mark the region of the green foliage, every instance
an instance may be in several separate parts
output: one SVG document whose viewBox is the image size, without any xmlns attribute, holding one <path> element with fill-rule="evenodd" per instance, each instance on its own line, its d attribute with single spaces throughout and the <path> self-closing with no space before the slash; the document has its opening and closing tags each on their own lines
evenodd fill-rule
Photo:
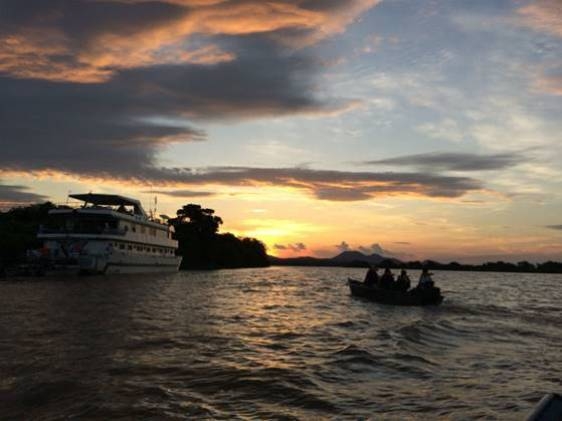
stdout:
<svg viewBox="0 0 562 421">
<path fill-rule="evenodd" d="M 25 260 L 26 250 L 40 247 L 42 242 L 37 239 L 37 233 L 40 225 L 46 223 L 49 211 L 56 206 L 50 202 L 46 203 L 14 208 L 6 212 L 0 212 L 0 268 L 13 265 L 21 262 Z"/>
<path fill-rule="evenodd" d="M 230 233 L 222 234 L 217 233 L 223 222 L 221 218 L 215 215 L 213 209 L 207 209 L 195 204 L 187 204 L 177 211 L 177 218 L 172 219 L 168 222 L 173 225 L 176 231 L 175 236 L 179 243 L 178 255 L 183 256 L 181 269 L 207 269 L 253 267 L 263 267 L 269 265 L 265 245 L 257 239 L 249 238 L 239 238 Z"/>
</svg>

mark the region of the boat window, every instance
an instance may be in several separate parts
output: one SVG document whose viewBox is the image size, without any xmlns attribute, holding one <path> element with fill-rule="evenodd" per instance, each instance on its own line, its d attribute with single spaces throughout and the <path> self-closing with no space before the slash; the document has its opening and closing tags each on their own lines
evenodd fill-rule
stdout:
<svg viewBox="0 0 562 421">
<path fill-rule="evenodd" d="M 141 226 L 141 233 L 144 234 L 146 233 L 146 228 L 145 226 Z"/>
<path fill-rule="evenodd" d="M 84 233 L 91 234 L 99 234 L 106 233 L 117 228 L 117 220 L 111 216 L 95 214 L 67 213 L 59 214 L 50 215 L 47 222 L 42 226 L 42 232 L 49 233 L 71 233 L 80 234 Z"/>
<path fill-rule="evenodd" d="M 132 231 L 135 232 L 136 232 L 136 226 L 134 223 L 132 226 Z"/>
<path fill-rule="evenodd" d="M 128 245 L 128 250 L 132 250 L 132 246 L 130 245 Z"/>
<path fill-rule="evenodd" d="M 123 250 L 125 249 L 125 245 L 124 244 L 120 244 L 119 247 L 122 251 Z"/>
</svg>

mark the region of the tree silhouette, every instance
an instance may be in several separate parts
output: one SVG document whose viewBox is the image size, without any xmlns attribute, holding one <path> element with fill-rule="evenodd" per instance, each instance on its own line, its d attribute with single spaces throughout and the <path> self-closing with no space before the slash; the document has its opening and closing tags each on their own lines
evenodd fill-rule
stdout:
<svg viewBox="0 0 562 421">
<path fill-rule="evenodd" d="M 48 219 L 48 212 L 56 206 L 50 202 L 45 203 L 13 208 L 5 212 L 0 212 L 0 273 L 5 266 L 11 266 L 24 261 L 26 254 L 26 250 L 41 247 L 41 241 L 37 239 L 37 233 L 40 225 L 46 223 Z"/>
<path fill-rule="evenodd" d="M 175 228 L 175 238 L 179 241 L 178 254 L 183 256 L 181 269 L 204 269 L 250 267 L 261 267 L 269 265 L 265 245 L 257 239 L 249 238 L 239 238 L 230 233 L 218 234 L 219 229 L 223 222 L 222 218 L 216 215 L 213 209 L 204 208 L 197 204 L 187 204 L 176 212 L 177 217 L 168 221 Z"/>
<path fill-rule="evenodd" d="M 199 205 L 195 204 L 189 204 L 176 211 L 177 217 L 170 221 L 174 226 L 179 225 L 187 225 L 192 230 L 203 235 L 212 235 L 216 234 L 223 223 L 222 219 L 218 216 L 214 216 L 215 211 L 213 209 L 203 208 Z"/>
</svg>

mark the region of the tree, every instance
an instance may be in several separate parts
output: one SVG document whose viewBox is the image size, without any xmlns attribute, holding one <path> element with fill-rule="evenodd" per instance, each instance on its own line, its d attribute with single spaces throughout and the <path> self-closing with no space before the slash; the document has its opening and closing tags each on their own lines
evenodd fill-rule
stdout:
<svg viewBox="0 0 562 421">
<path fill-rule="evenodd" d="M 47 222 L 49 210 L 55 208 L 54 204 L 50 202 L 45 203 L 13 208 L 5 212 L 0 212 L 0 268 L 4 266 L 10 266 L 24 261 L 26 250 L 41 247 L 41 241 L 37 239 L 37 235 L 39 227 Z"/>
<path fill-rule="evenodd" d="M 260 267 L 269 265 L 265 245 L 257 239 L 249 238 L 239 238 L 230 233 L 222 234 L 218 233 L 220 227 L 223 223 L 223 219 L 216 215 L 213 209 L 204 208 L 196 204 L 188 204 L 177 210 L 177 217 L 168 221 L 175 228 L 175 238 L 179 241 L 178 254 L 183 256 L 181 269 L 204 269 L 250 267 Z"/>
<path fill-rule="evenodd" d="M 222 219 L 218 216 L 214 216 L 215 211 L 213 209 L 203 208 L 199 205 L 195 204 L 189 204 L 176 211 L 177 217 L 169 221 L 175 228 L 179 225 L 188 225 L 190 229 L 202 235 L 212 235 L 216 234 L 223 223 Z"/>
</svg>

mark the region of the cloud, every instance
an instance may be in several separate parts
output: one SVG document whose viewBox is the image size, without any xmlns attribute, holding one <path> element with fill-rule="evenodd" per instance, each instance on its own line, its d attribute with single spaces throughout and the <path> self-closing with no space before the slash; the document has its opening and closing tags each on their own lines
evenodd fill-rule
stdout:
<svg viewBox="0 0 562 421">
<path fill-rule="evenodd" d="M 342 252 L 350 250 L 350 246 L 349 245 L 346 241 L 343 241 L 339 244 L 334 246 L 341 252 Z"/>
<path fill-rule="evenodd" d="M 421 125 L 417 127 L 417 131 L 428 136 L 432 138 L 445 140 L 453 142 L 462 142 L 465 136 L 463 132 L 456 121 L 450 118 L 447 118 L 438 123 L 426 123 Z"/>
<path fill-rule="evenodd" d="M 562 37 L 562 3 L 558 0 L 536 0 L 527 4 L 526 4 L 518 9 L 517 13 L 520 18 L 518 22 L 522 25 L 537 31 L 551 34 L 558 37 Z"/>
<path fill-rule="evenodd" d="M 314 2 L 294 0 L 274 0 L 266 2 L 259 0 L 192 1 L 165 0 L 156 1 L 92 0 L 65 0 L 55 1 L 33 0 L 1 0 L 0 24 L 0 71 L 18 77 L 89 83 L 106 82 L 120 70 L 157 64 L 200 63 L 218 63 L 234 60 L 237 53 L 223 49 L 220 42 L 229 47 L 227 39 L 259 35 L 270 39 L 281 45 L 301 48 L 343 31 L 358 16 L 377 4 L 380 0 L 334 0 L 326 2 Z"/>
<path fill-rule="evenodd" d="M 536 79 L 534 84 L 534 88 L 539 91 L 545 93 L 558 96 L 562 95 L 562 77 L 561 73 L 556 75 L 544 75 Z"/>
<path fill-rule="evenodd" d="M 207 135 L 198 125 L 211 120 L 245 119 L 293 114 L 334 115 L 352 109 L 360 104 L 354 99 L 318 98 L 315 77 L 322 67 L 303 47 L 341 32 L 358 16 L 377 4 L 378 0 L 332 0 L 328 2 L 312 2 L 296 0 L 197 0 L 193 1 L 163 0 L 155 2 L 140 0 L 63 0 L 48 2 L 41 0 L 0 0 L 0 137 L 3 143 L 0 166 L 4 172 L 58 172 L 77 176 L 170 182 L 199 185 L 198 177 L 189 177 L 190 169 L 161 169 L 157 167 L 157 155 L 171 143 L 204 141 Z M 348 186 L 314 185 L 318 197 L 368 199 L 370 192 L 353 193 Z"/>
<path fill-rule="evenodd" d="M 374 253 L 385 256 L 390 256 L 393 254 L 391 251 L 383 249 L 381 245 L 377 243 L 375 243 L 370 246 L 359 246 L 358 249 L 365 254 L 369 255 Z"/>
<path fill-rule="evenodd" d="M 293 252 L 300 252 L 306 250 L 307 248 L 305 244 L 301 242 L 296 243 L 284 245 L 282 244 L 275 244 L 274 247 L 277 250 L 289 250 Z"/>
<path fill-rule="evenodd" d="M 6 185 L 0 184 L 0 207 L 11 207 L 15 205 L 30 203 L 35 203 L 44 201 L 47 199 L 45 196 L 26 191 L 30 189 L 24 186 L 18 185 Z"/>
<path fill-rule="evenodd" d="M 206 135 L 192 122 L 212 119 L 251 118 L 275 114 L 332 112 L 338 105 L 333 102 L 325 105 L 314 99 L 309 79 L 314 73 L 313 65 L 306 58 L 295 55 L 288 57 L 282 56 L 272 47 L 256 41 L 251 53 L 236 60 L 211 66 L 195 65 L 171 65 L 121 71 L 116 77 L 104 84 L 78 84 L 23 80 L 0 77 L 0 136 L 3 141 L 4 150 L 0 157 L 0 166 L 6 170 L 51 170 L 88 175 L 102 175 L 114 173 L 123 176 L 141 175 L 147 167 L 154 167 L 156 153 L 170 143 L 205 140 Z"/>
<path fill-rule="evenodd" d="M 372 0 L 332 1 L 321 5 L 290 0 L 269 2 L 253 1 L 127 1 L 61 0 L 57 2 L 0 0 L 0 110 L 0 135 L 4 148 L 0 158 L 0 167 L 6 171 L 57 171 L 82 176 L 131 178 L 144 179 L 147 169 L 155 169 L 158 153 L 172 143 L 206 140 L 206 134 L 198 125 L 209 120 L 245 119 L 293 114 L 332 115 L 352 109 L 359 103 L 353 99 L 317 98 L 315 77 L 320 69 L 316 60 L 303 50 L 288 49 L 283 40 L 298 37 L 326 37 L 343 29 L 360 13 L 378 3 Z M 223 47 L 228 49 L 227 57 L 223 55 Z"/>
<path fill-rule="evenodd" d="M 366 161 L 363 164 L 376 165 L 409 166 L 434 170 L 465 171 L 474 171 L 495 170 L 507 168 L 514 166 L 525 161 L 522 155 L 515 153 L 503 153 L 488 155 L 481 155 L 469 153 L 436 153 L 418 154 L 380 160 Z"/>
<path fill-rule="evenodd" d="M 409 245 L 413 244 L 411 242 L 403 241 L 395 241 L 394 244 L 405 245 Z"/>
<path fill-rule="evenodd" d="M 558 230 L 562 230 L 562 225 L 548 225 L 545 227 L 552 229 Z"/>
<path fill-rule="evenodd" d="M 399 173 L 395 172 L 355 172 L 301 168 L 272 168 L 232 167 L 185 168 L 181 169 L 152 168 L 145 171 L 145 177 L 155 182 L 182 184 L 186 186 L 215 185 L 242 186 L 261 186 L 265 185 L 287 187 L 308 192 L 320 199 L 338 201 L 366 200 L 375 197 L 384 197 L 398 195 L 410 195 L 440 198 L 452 198 L 459 197 L 471 191 L 483 189 L 483 184 L 479 180 L 467 177 L 438 175 L 430 173 L 418 172 Z"/>
<path fill-rule="evenodd" d="M 162 195 L 180 198 L 187 198 L 206 197 L 213 196 L 217 193 L 205 191 L 180 190 L 152 190 L 150 191 L 144 191 L 143 193 L 151 194 L 156 195 Z"/>
</svg>

